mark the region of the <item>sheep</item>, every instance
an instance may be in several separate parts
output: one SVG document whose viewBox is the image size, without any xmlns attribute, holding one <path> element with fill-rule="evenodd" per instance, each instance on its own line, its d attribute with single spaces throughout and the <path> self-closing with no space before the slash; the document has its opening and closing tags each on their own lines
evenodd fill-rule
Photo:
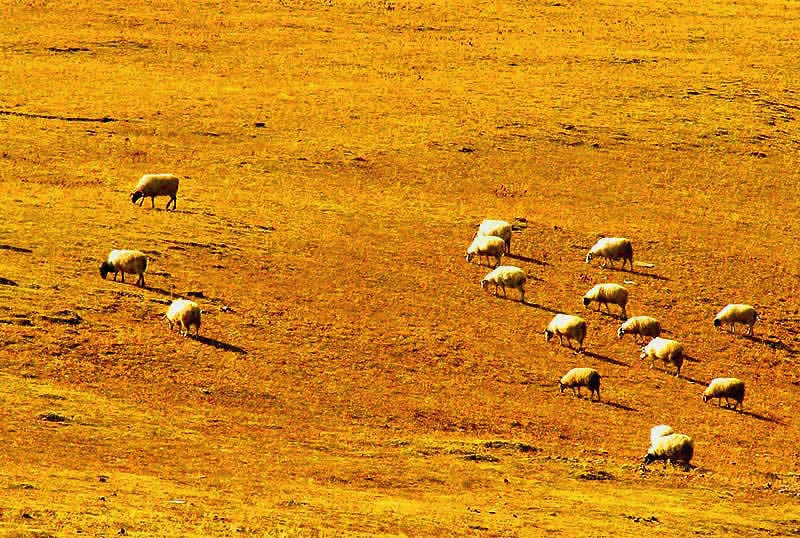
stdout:
<svg viewBox="0 0 800 538">
<path fill-rule="evenodd" d="M 560 345 L 563 345 L 563 337 L 566 336 L 570 349 L 572 349 L 572 339 L 576 340 L 578 344 L 578 352 L 582 350 L 583 344 L 587 331 L 587 326 L 585 321 L 581 318 L 577 316 L 564 314 L 557 314 L 551 321 L 545 331 L 546 341 L 549 342 L 555 334 L 559 336 Z"/>
<path fill-rule="evenodd" d="M 621 269 L 624 269 L 627 261 L 630 265 L 630 270 L 633 271 L 633 249 L 630 240 L 626 238 L 616 237 L 607 237 L 599 239 L 591 248 L 585 258 L 586 263 L 590 263 L 594 256 L 607 259 L 613 268 L 615 268 L 613 262 L 622 258 L 622 264 Z"/>
<path fill-rule="evenodd" d="M 717 398 L 720 406 L 723 398 L 726 400 L 726 407 L 730 407 L 729 398 L 734 400 L 733 410 L 738 407 L 742 411 L 742 404 L 745 394 L 745 386 L 744 382 L 737 378 L 715 378 L 710 383 L 703 393 L 702 398 L 704 403 L 713 398 Z"/>
<path fill-rule="evenodd" d="M 519 289 L 520 293 L 520 302 L 525 303 L 525 291 L 524 286 L 527 280 L 525 272 L 520 268 L 513 266 L 498 266 L 484 277 L 481 282 L 481 286 L 485 290 L 489 284 L 495 284 L 495 295 L 498 296 L 498 286 L 502 288 L 506 297 L 506 287 Z"/>
<path fill-rule="evenodd" d="M 487 258 L 487 266 L 489 263 L 488 259 L 490 256 L 496 259 L 495 267 L 499 266 L 506 247 L 505 241 L 501 238 L 496 236 L 476 236 L 466 252 L 466 261 L 470 262 L 473 257 L 478 256 L 479 260 L 483 256 Z"/>
<path fill-rule="evenodd" d="M 196 336 L 199 336 L 199 330 L 201 323 L 201 310 L 197 303 L 193 301 L 184 299 L 176 299 L 171 304 L 165 316 L 169 324 L 170 330 L 173 329 L 174 324 L 177 324 L 179 332 L 184 336 L 188 336 L 190 328 L 194 325 L 196 328 Z"/>
<path fill-rule="evenodd" d="M 675 377 L 679 377 L 682 364 L 684 360 L 684 348 L 682 344 L 674 340 L 667 339 L 656 337 L 646 346 L 642 348 L 640 359 L 647 357 L 651 358 L 651 369 L 654 365 L 655 359 L 661 359 L 665 364 L 671 364 L 676 366 L 676 370 Z"/>
<path fill-rule="evenodd" d="M 651 442 L 651 446 L 656 444 L 657 440 L 661 437 L 675 433 L 671 426 L 662 424 L 663 425 L 658 425 L 651 428 L 651 432 L 650 436 Z"/>
<path fill-rule="evenodd" d="M 114 273 L 114 280 L 116 281 L 118 273 L 121 273 L 121 279 L 124 284 L 124 274 L 126 273 L 138 275 L 137 285 L 141 287 L 145 287 L 145 283 L 144 274 L 147 268 L 148 263 L 147 256 L 142 252 L 135 250 L 112 250 L 109 254 L 106 261 L 102 263 L 99 269 L 102 278 L 105 279 L 109 273 Z"/>
<path fill-rule="evenodd" d="M 612 283 L 606 283 L 602 284 L 597 284 L 586 293 L 583 298 L 584 307 L 588 308 L 592 301 L 596 301 L 600 310 L 600 304 L 605 304 L 607 310 L 610 315 L 609 303 L 616 304 L 621 307 L 621 319 L 627 319 L 626 306 L 628 299 L 628 291 L 623 286 Z"/>
<path fill-rule="evenodd" d="M 475 237 L 484 236 L 494 236 L 502 238 L 505 242 L 506 247 L 505 252 L 510 255 L 511 238 L 512 234 L 512 228 L 511 224 L 503 220 L 495 220 L 485 219 L 480 225 Z"/>
<path fill-rule="evenodd" d="M 577 388 L 577 395 L 581 397 L 581 387 L 587 387 L 590 391 L 590 401 L 593 400 L 594 394 L 597 393 L 597 400 L 600 401 L 600 389 L 601 375 L 595 370 L 591 368 L 573 368 L 559 380 L 560 393 L 564 393 L 565 388 L 571 388 L 574 395 Z"/>
<path fill-rule="evenodd" d="M 618 329 L 617 333 L 619 340 L 626 334 L 633 334 L 637 343 L 644 337 L 649 337 L 654 338 L 660 336 L 661 330 L 659 321 L 649 316 L 634 316 L 625 321 Z"/>
<path fill-rule="evenodd" d="M 131 194 L 131 201 L 135 204 L 138 200 L 140 207 L 143 203 L 144 198 L 151 197 L 151 204 L 154 209 L 154 200 L 156 196 L 169 196 L 170 198 L 166 206 L 167 211 L 172 203 L 174 211 L 176 208 L 177 193 L 179 185 L 179 178 L 172 174 L 144 174 L 137 183 L 135 190 Z"/>
<path fill-rule="evenodd" d="M 665 467 L 668 460 L 673 466 L 677 463 L 682 463 L 686 471 L 690 469 L 690 462 L 694 453 L 694 446 L 692 438 L 688 435 L 676 433 L 671 433 L 657 438 L 652 443 L 644 459 L 642 466 L 643 468 L 655 461 L 659 460 L 663 461 Z"/>
<path fill-rule="evenodd" d="M 735 333 L 735 323 L 740 323 L 748 326 L 746 334 L 752 337 L 753 333 L 753 327 L 755 323 L 759 318 L 757 312 L 753 306 L 746 304 L 729 304 L 717 314 L 714 320 L 714 326 L 718 328 L 724 323 L 730 324 L 730 332 Z"/>
</svg>

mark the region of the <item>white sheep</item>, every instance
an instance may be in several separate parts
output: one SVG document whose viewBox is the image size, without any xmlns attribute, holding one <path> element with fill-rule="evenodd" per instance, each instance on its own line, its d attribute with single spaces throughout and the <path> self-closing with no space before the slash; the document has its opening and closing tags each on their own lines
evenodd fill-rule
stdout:
<svg viewBox="0 0 800 538">
<path fill-rule="evenodd" d="M 147 256 L 142 252 L 135 250 L 112 250 L 109 254 L 106 261 L 102 263 L 99 270 L 104 280 L 109 273 L 114 273 L 114 280 L 116 281 L 118 273 L 121 273 L 121 277 L 123 284 L 125 281 L 124 273 L 139 275 L 136 284 L 144 288 L 145 284 L 144 274 L 147 268 L 148 263 Z"/>
<path fill-rule="evenodd" d="M 465 257 L 467 262 L 471 261 L 473 257 L 478 256 L 480 264 L 480 257 L 487 257 L 487 266 L 489 257 L 494 257 L 496 261 L 495 267 L 500 265 L 502 256 L 505 252 L 506 246 L 504 239 L 496 236 L 476 236 L 467 251 Z"/>
<path fill-rule="evenodd" d="M 525 272 L 520 268 L 513 266 L 498 266 L 484 277 L 481 282 L 481 286 L 485 290 L 489 284 L 495 284 L 495 295 L 498 295 L 498 288 L 501 286 L 506 297 L 506 288 L 519 289 L 520 293 L 520 302 L 525 303 L 525 291 L 524 286 L 527 280 Z"/>
<path fill-rule="evenodd" d="M 654 338 L 660 336 L 661 330 L 659 321 L 654 318 L 647 316 L 634 316 L 625 321 L 618 329 L 617 334 L 620 339 L 626 334 L 630 334 L 634 335 L 635 340 L 638 344 L 642 337 L 649 337 Z"/>
<path fill-rule="evenodd" d="M 630 240 L 626 238 L 616 237 L 608 237 L 599 239 L 589 251 L 585 259 L 586 263 L 590 263 L 593 257 L 599 257 L 607 259 L 614 269 L 614 261 L 621 259 L 622 263 L 621 269 L 624 269 L 626 262 L 630 263 L 630 270 L 633 271 L 633 249 Z"/>
<path fill-rule="evenodd" d="M 545 331 L 546 341 L 549 342 L 555 334 L 559 336 L 560 345 L 563 345 L 563 337 L 566 336 L 570 349 L 572 349 L 572 339 L 576 340 L 578 344 L 578 351 L 582 350 L 583 344 L 587 331 L 587 325 L 584 319 L 577 316 L 564 314 L 557 314 L 551 321 Z"/>
<path fill-rule="evenodd" d="M 719 327 L 724 323 L 730 324 L 730 331 L 735 333 L 735 323 L 740 323 L 748 326 L 746 334 L 753 336 L 753 327 L 755 323 L 759 318 L 757 312 L 753 306 L 746 304 L 729 304 L 717 314 L 714 320 L 714 326 Z"/>
<path fill-rule="evenodd" d="M 657 437 L 650 447 L 643 461 L 643 467 L 655 461 L 660 460 L 664 462 L 665 467 L 668 460 L 673 466 L 678 463 L 682 463 L 685 470 L 689 470 L 690 466 L 690 462 L 694 454 L 694 446 L 692 438 L 688 435 L 676 433 L 673 433 Z"/>
<path fill-rule="evenodd" d="M 176 299 L 171 304 L 165 316 L 172 331 L 174 324 L 177 324 L 179 332 L 184 336 L 189 336 L 189 330 L 192 326 L 196 326 L 196 336 L 199 336 L 199 330 L 201 323 L 201 310 L 198 304 L 193 301 L 184 299 Z"/>
<path fill-rule="evenodd" d="M 684 348 L 682 344 L 674 340 L 657 337 L 650 341 L 646 346 L 642 348 L 641 359 L 648 357 L 651 359 L 651 369 L 654 365 L 655 359 L 661 359 L 665 364 L 671 364 L 677 367 L 675 376 L 679 377 L 680 372 L 684 359 Z"/>
<path fill-rule="evenodd" d="M 658 425 L 651 428 L 651 432 L 650 436 L 651 442 L 651 446 L 655 444 L 659 438 L 667 435 L 675 433 L 671 426 L 662 424 L 663 425 Z"/>
<path fill-rule="evenodd" d="M 511 239 L 512 233 L 512 228 L 511 224 L 503 220 L 495 220 L 485 219 L 480 225 L 476 234 L 476 237 L 483 236 L 494 236 L 502 238 L 505 242 L 506 246 L 506 253 L 510 254 Z"/>
<path fill-rule="evenodd" d="M 584 307 L 588 307 L 592 301 L 598 302 L 598 311 L 601 304 L 605 305 L 608 312 L 610 315 L 609 303 L 617 305 L 621 307 L 621 319 L 627 319 L 626 306 L 628 299 L 628 293 L 627 289 L 620 285 L 612 283 L 605 283 L 601 284 L 597 284 L 586 293 L 583 298 Z"/>
<path fill-rule="evenodd" d="M 174 210 L 176 206 L 177 193 L 179 185 L 179 178 L 172 174 L 145 174 L 140 179 L 131 195 L 131 199 L 134 204 L 139 200 L 140 207 L 143 203 L 144 198 L 151 197 L 151 204 L 154 209 L 154 199 L 158 196 L 169 196 L 170 198 L 166 206 L 168 210 L 171 204 Z"/>
<path fill-rule="evenodd" d="M 591 368 L 573 368 L 559 380 L 560 393 L 564 393 L 565 388 L 571 388 L 574 395 L 577 388 L 577 395 L 581 397 L 581 387 L 587 387 L 590 391 L 590 401 L 596 392 L 598 401 L 600 401 L 600 389 L 601 375 L 595 370 Z"/>
<path fill-rule="evenodd" d="M 726 407 L 730 407 L 729 398 L 734 400 L 733 410 L 738 407 L 742 411 L 742 404 L 745 394 L 745 386 L 744 382 L 737 378 L 715 378 L 710 383 L 703 393 L 702 398 L 704 402 L 717 397 L 720 407 L 723 397 L 726 401 Z"/>
</svg>

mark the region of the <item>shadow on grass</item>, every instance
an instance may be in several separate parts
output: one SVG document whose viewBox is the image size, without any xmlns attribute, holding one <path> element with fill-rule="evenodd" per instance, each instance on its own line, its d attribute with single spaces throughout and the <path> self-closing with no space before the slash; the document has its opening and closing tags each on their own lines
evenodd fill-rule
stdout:
<svg viewBox="0 0 800 538">
<path fill-rule="evenodd" d="M 174 293 L 157 287 L 145 286 L 145 290 L 154 292 L 161 295 L 168 296 L 170 297 L 174 295 Z"/>
<path fill-rule="evenodd" d="M 643 271 L 627 271 L 629 274 L 639 276 L 650 278 L 661 281 L 671 281 L 671 279 L 655 273 L 651 273 Z M 618 269 L 619 272 L 624 270 Z"/>
<path fill-rule="evenodd" d="M 700 379 L 696 379 L 682 374 L 681 375 L 680 377 L 691 383 L 706 386 L 711 382 L 709 381 Z"/>
<path fill-rule="evenodd" d="M 204 344 L 209 345 L 217 349 L 242 354 L 247 354 L 247 350 L 237 346 L 230 344 L 211 338 L 204 336 L 196 335 L 191 337 Z"/>
<path fill-rule="evenodd" d="M 631 412 L 638 412 L 638 409 L 631 407 L 615 402 L 605 401 L 601 401 L 602 404 L 613 408 Z"/>
<path fill-rule="evenodd" d="M 796 355 L 798 352 L 793 348 L 789 346 L 778 340 L 773 340 L 758 336 L 753 336 L 745 334 L 742 334 L 743 337 L 753 342 L 767 346 L 774 350 L 781 350 L 786 352 L 792 355 Z"/>
<path fill-rule="evenodd" d="M 541 305 L 535 302 L 531 302 L 525 301 L 527 302 L 521 303 L 525 306 L 531 307 L 555 314 L 559 314 L 563 312 L 554 309 L 547 306 Z"/>
<path fill-rule="evenodd" d="M 505 256 L 522 262 L 536 264 L 542 266 L 550 266 L 549 263 L 542 260 L 539 260 L 519 254 L 506 253 Z"/>
<path fill-rule="evenodd" d="M 629 367 L 632 366 L 628 363 L 623 362 L 594 352 L 588 351 L 584 349 L 582 353 L 586 356 L 590 357 L 619 366 L 624 366 Z"/>
</svg>

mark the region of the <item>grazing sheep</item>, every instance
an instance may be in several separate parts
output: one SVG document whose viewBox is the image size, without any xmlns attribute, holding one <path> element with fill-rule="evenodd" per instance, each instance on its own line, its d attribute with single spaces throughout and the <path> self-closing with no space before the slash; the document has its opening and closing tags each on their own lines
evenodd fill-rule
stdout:
<svg viewBox="0 0 800 538">
<path fill-rule="evenodd" d="M 651 445 L 643 461 L 643 467 L 657 460 L 663 461 L 665 467 L 668 460 L 673 466 L 678 463 L 682 463 L 686 471 L 690 470 L 690 462 L 694 453 L 693 441 L 690 436 L 684 434 L 672 433 L 671 434 L 660 436 Z"/>
<path fill-rule="evenodd" d="M 473 257 L 478 256 L 480 264 L 480 257 L 487 257 L 487 266 L 489 263 L 489 257 L 494 257 L 496 261 L 495 267 L 499 266 L 503 255 L 505 253 L 506 245 L 505 241 L 501 238 L 496 236 L 476 236 L 466 252 L 466 261 L 470 262 Z"/>
<path fill-rule="evenodd" d="M 742 411 L 742 404 L 745 394 L 745 386 L 744 382 L 737 378 L 715 378 L 710 383 L 703 393 L 702 398 L 704 402 L 717 397 L 720 407 L 723 397 L 726 401 L 726 407 L 730 407 L 729 398 L 734 400 L 733 410 L 738 407 Z"/>
<path fill-rule="evenodd" d="M 573 368 L 562 377 L 559 382 L 560 391 L 563 393 L 566 388 L 571 388 L 574 395 L 577 388 L 577 395 L 581 397 L 581 387 L 587 387 L 590 391 L 590 400 L 593 400 L 594 393 L 597 393 L 597 398 L 600 402 L 600 388 L 601 376 L 597 371 L 591 368 Z"/>
<path fill-rule="evenodd" d="M 626 334 L 630 334 L 634 335 L 635 340 L 638 344 L 642 337 L 649 337 L 654 338 L 660 336 L 661 329 L 660 324 L 656 319 L 648 316 L 635 316 L 622 323 L 617 332 L 620 339 Z"/>
<path fill-rule="evenodd" d="M 748 326 L 746 334 L 752 336 L 753 334 L 753 326 L 758 319 L 758 314 L 753 306 L 745 304 L 729 304 L 717 314 L 714 320 L 714 326 L 719 327 L 724 323 L 730 324 L 730 332 L 735 333 L 735 323 L 740 323 Z"/>
<path fill-rule="evenodd" d="M 494 220 L 486 219 L 481 223 L 475 237 L 484 236 L 494 236 L 502 238 L 505 242 L 506 246 L 506 253 L 510 254 L 510 249 L 512 232 L 512 228 L 511 224 L 503 220 Z"/>
<path fill-rule="evenodd" d="M 124 284 L 124 274 L 126 273 L 138 275 L 137 285 L 144 287 L 145 285 L 144 274 L 147 268 L 148 261 L 145 254 L 136 250 L 112 250 L 109 254 L 107 260 L 100 265 L 100 275 L 105 279 L 109 273 L 114 273 L 114 280 L 116 281 L 118 273 L 121 273 L 121 279 Z"/>
<path fill-rule="evenodd" d="M 663 425 L 658 425 L 651 428 L 651 432 L 650 436 L 651 442 L 651 446 L 655 444 L 659 438 L 668 435 L 675 433 L 671 426 L 661 424 Z"/>
<path fill-rule="evenodd" d="M 615 304 L 621 306 L 621 319 L 627 319 L 626 306 L 628 299 L 628 292 L 623 286 L 612 283 L 606 283 L 602 284 L 597 284 L 586 293 L 583 298 L 584 307 L 588 307 L 592 301 L 596 301 L 600 310 L 600 304 L 604 304 L 610 315 L 609 303 Z"/>
<path fill-rule="evenodd" d="M 199 330 L 201 323 L 201 310 L 196 302 L 184 299 L 176 299 L 171 304 L 166 314 L 166 319 L 169 321 L 170 331 L 176 323 L 180 333 L 184 336 L 188 336 L 190 328 L 194 325 L 196 328 L 196 336 L 199 336 Z"/>
<path fill-rule="evenodd" d="M 564 314 L 557 314 L 551 321 L 545 331 L 546 341 L 549 342 L 555 334 L 559 336 L 560 345 L 563 345 L 563 337 L 566 336 L 570 349 L 572 349 L 572 339 L 576 340 L 578 344 L 578 351 L 582 350 L 583 344 L 587 331 L 587 326 L 585 321 L 581 318 L 577 316 Z"/>
<path fill-rule="evenodd" d="M 525 272 L 520 268 L 512 266 L 498 266 L 481 280 L 481 287 L 485 290 L 489 284 L 495 284 L 495 295 L 498 295 L 498 287 L 502 287 L 505 297 L 506 295 L 506 287 L 519 289 L 520 293 L 520 302 L 525 303 L 525 291 L 524 286 L 527 280 Z"/>
<path fill-rule="evenodd" d="M 139 200 L 140 207 L 143 203 L 144 198 L 151 197 L 151 204 L 154 209 L 154 199 L 158 196 L 169 196 L 170 198 L 166 206 L 166 210 L 172 205 L 174 211 L 176 208 L 176 201 L 179 184 L 179 178 L 172 174 L 145 174 L 140 179 L 135 189 L 131 194 L 131 199 L 134 204 Z"/>
<path fill-rule="evenodd" d="M 651 369 L 654 365 L 655 359 L 661 359 L 665 364 L 671 364 L 677 367 L 675 376 L 679 377 L 680 372 L 684 359 L 684 349 L 683 345 L 674 340 L 667 339 L 656 337 L 646 346 L 642 348 L 641 359 L 648 357 L 651 359 Z"/>
<path fill-rule="evenodd" d="M 621 269 L 624 269 L 626 262 L 630 263 L 630 270 L 633 271 L 633 250 L 630 240 L 626 238 L 614 237 L 600 238 L 589 251 L 585 259 L 586 263 L 590 263 L 593 257 L 599 257 L 607 259 L 614 269 L 614 261 L 621 259 L 622 263 Z"/>
</svg>

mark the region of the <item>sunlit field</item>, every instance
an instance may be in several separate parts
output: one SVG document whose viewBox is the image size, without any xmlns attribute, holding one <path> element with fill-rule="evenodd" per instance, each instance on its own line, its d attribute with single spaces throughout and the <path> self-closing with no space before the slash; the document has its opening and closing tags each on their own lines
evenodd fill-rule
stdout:
<svg viewBox="0 0 800 538">
<path fill-rule="evenodd" d="M 739 536 L 800 535 L 800 388 L 799 221 L 800 5 L 795 1 L 417 2 L 392 1 L 58 2 L 7 2 L 0 10 L 0 469 L 0 535 L 18 537 L 77 536 Z M 676 379 L 673 368 L 640 360 L 640 343 L 617 337 L 618 317 L 583 307 L 582 294 L 602 281 L 624 284 L 629 292 L 628 314 L 658 317 L 668 338 L 682 341 L 689 357 Z M 502 262 L 525 269 L 526 303 L 479 286 L 489 268 L 463 256 L 484 217 L 514 223 L 511 252 Z M 692 470 L 656 463 L 642 469 L 652 426 L 665 423 L 695 439 Z M 101 278 L 98 268 L 112 249 L 140 249 L 150 258 L 145 288 Z M 602 235 L 630 237 L 636 260 L 633 273 L 583 261 L 588 250 Z M 129 196 L 141 174 L 164 172 L 180 176 L 176 211 L 165 211 L 165 197 L 133 206 Z M 545 340 L 543 331 L 556 312 L 581 315 L 589 325 L 584 354 Z M 702 390 L 715 377 L 739 377 L 748 386 L 742 413 L 701 401 Z M 204 311 L 199 337 L 185 338 L 170 330 L 163 313 L 178 296 L 196 301 Z M 602 374 L 602 402 L 559 392 L 557 380 L 575 366 L 593 367 Z M 713 327 L 714 316 L 727 303 L 752 303 L 760 314 L 752 338 Z"/>
</svg>

